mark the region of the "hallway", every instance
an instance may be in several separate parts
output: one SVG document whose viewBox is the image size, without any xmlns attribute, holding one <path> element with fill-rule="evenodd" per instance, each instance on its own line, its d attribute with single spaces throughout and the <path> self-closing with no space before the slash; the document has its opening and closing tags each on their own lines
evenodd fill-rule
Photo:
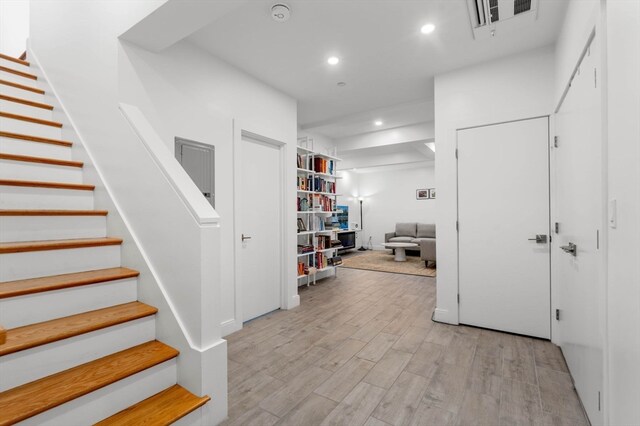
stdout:
<svg viewBox="0 0 640 426">
<path fill-rule="evenodd" d="M 470 424 L 495 425 L 587 425 L 560 350 L 549 342 L 469 327 L 456 327 L 432 322 L 430 317 L 435 305 L 435 279 L 422 277 L 341 268 L 337 280 L 326 280 L 314 287 L 300 289 L 301 306 L 291 311 L 277 311 L 246 324 L 243 330 L 228 336 L 229 418 L 225 425 L 336 425 L 355 424 L 368 426 Z"/>
</svg>

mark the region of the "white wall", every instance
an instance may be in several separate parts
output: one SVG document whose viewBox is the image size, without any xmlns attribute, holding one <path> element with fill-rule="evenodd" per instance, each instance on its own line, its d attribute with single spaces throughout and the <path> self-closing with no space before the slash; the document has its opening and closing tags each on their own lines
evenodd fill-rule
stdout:
<svg viewBox="0 0 640 426">
<path fill-rule="evenodd" d="M 549 115 L 553 112 L 554 88 L 554 48 L 550 46 L 503 59 L 435 76 L 435 130 L 437 149 L 435 169 L 438 204 L 436 217 L 438 245 L 437 255 L 438 271 L 436 320 L 458 324 L 458 313 L 457 234 L 456 230 L 457 208 L 457 182 L 455 153 L 456 143 L 456 129 L 536 116 Z"/>
<path fill-rule="evenodd" d="M 29 35 L 29 0 L 0 0 L 0 53 L 18 58 L 22 53 L 26 51 L 26 42 Z"/>
<path fill-rule="evenodd" d="M 234 210 L 233 140 L 213 137 L 207 117 L 223 115 L 233 119 L 245 130 L 283 142 L 292 147 L 287 152 L 287 184 L 285 191 L 286 197 L 295 197 L 295 147 L 297 130 L 296 101 L 207 53 L 189 42 L 183 41 L 160 53 L 154 53 L 124 43 L 120 56 L 120 90 L 122 98 L 125 102 L 140 106 L 152 122 L 169 149 L 173 153 L 175 136 L 210 144 L 215 146 L 216 209 L 221 219 L 221 244 L 229 249 L 222 250 L 221 267 L 221 310 L 220 314 L 223 336 L 240 329 L 242 323 L 235 271 L 235 257 L 233 248 L 236 241 Z M 286 308 L 291 308 L 298 304 L 294 262 L 288 261 L 295 258 L 295 231 L 292 226 L 288 231 L 286 237 L 293 252 L 285 255 L 290 274 L 285 278 L 288 290 Z M 294 218 L 295 210 L 284 212 Z M 288 218 L 288 223 L 295 223 L 295 219 Z M 293 201 L 286 205 L 296 205 Z"/>
<path fill-rule="evenodd" d="M 405 165 L 379 171 L 355 172 L 342 172 L 339 192 L 344 195 L 338 198 L 338 205 L 349 205 L 349 222 L 360 224 L 359 203 L 358 198 L 363 196 L 363 219 L 364 225 L 363 232 L 358 235 L 363 237 L 363 241 L 357 240 L 358 246 L 363 243 L 367 244 L 370 236 L 375 250 L 383 249 L 384 237 L 385 233 L 394 231 L 396 222 L 410 222 L 435 223 L 436 215 L 436 200 L 416 200 L 416 188 L 435 188 L 435 174 L 433 164 L 427 165 L 423 164 L 417 167 Z"/>
<path fill-rule="evenodd" d="M 640 1 L 628 1 L 610 0 L 606 2 L 607 71 L 606 82 L 608 90 L 607 110 L 608 118 L 606 141 L 608 148 L 608 195 L 610 200 L 617 200 L 617 227 L 608 230 L 608 370 L 607 375 L 609 388 L 605 400 L 610 425 L 640 425 L 640 320 L 640 219 L 640 12 Z"/>
</svg>

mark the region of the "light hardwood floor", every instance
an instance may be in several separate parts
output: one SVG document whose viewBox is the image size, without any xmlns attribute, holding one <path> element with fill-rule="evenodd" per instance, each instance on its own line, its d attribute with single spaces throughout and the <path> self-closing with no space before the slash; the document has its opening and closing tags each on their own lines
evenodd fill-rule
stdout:
<svg viewBox="0 0 640 426">
<path fill-rule="evenodd" d="M 319 281 L 317 287 L 300 288 L 301 306 L 291 311 L 277 311 L 245 324 L 243 330 L 228 336 L 229 378 L 229 418 L 224 425 L 359 425 L 374 426 L 399 425 L 587 425 L 559 348 L 549 342 L 464 326 L 456 327 L 432 322 L 430 318 L 435 304 L 435 279 L 423 277 L 357 270 L 341 269 L 338 278 Z"/>
</svg>

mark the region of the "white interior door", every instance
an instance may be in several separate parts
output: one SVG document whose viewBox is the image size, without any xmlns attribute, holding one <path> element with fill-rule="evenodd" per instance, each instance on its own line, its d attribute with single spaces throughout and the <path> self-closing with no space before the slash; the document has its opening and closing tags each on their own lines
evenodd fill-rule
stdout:
<svg viewBox="0 0 640 426">
<path fill-rule="evenodd" d="M 603 380 L 603 328 L 604 320 L 603 303 L 605 292 L 602 278 L 599 235 L 603 222 L 602 172 L 601 161 L 601 112 L 600 89 L 596 87 L 595 74 L 600 61 L 595 42 L 584 58 L 556 118 L 556 134 L 558 138 L 558 147 L 555 151 L 557 192 L 557 219 L 558 223 L 557 246 L 567 246 L 570 242 L 576 245 L 576 255 L 559 250 L 556 255 L 558 295 L 556 307 L 560 309 L 559 332 L 559 342 L 575 382 L 575 386 L 592 424 L 603 424 L 600 400 Z"/>
<path fill-rule="evenodd" d="M 280 308 L 281 295 L 282 237 L 282 164 L 280 147 L 243 136 L 239 150 L 241 169 L 239 186 L 237 219 L 238 223 L 239 263 L 239 280 L 241 289 L 242 320 L 246 321 Z"/>
<path fill-rule="evenodd" d="M 549 163 L 548 118 L 544 117 L 468 129 L 458 130 L 459 282 L 459 318 L 461 323 L 544 338 L 550 338 L 550 255 L 548 239 L 549 229 Z M 535 242 L 536 235 L 541 235 L 548 240 Z"/>
</svg>

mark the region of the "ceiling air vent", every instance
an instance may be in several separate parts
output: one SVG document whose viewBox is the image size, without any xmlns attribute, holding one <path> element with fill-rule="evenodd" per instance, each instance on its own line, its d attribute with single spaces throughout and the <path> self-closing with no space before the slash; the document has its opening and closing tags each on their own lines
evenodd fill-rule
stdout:
<svg viewBox="0 0 640 426">
<path fill-rule="evenodd" d="M 467 0 L 469 9 L 469 13 L 475 38 L 482 37 L 484 33 L 491 34 L 492 31 L 500 27 L 500 23 L 513 18 L 524 19 L 525 16 L 532 20 L 537 19 L 537 9 L 539 0 Z M 477 31 L 483 28 L 486 30 Z"/>
<path fill-rule="evenodd" d="M 537 0 L 468 0 L 472 18 L 476 27 L 480 27 L 508 19 L 520 14 L 534 10 L 537 5 Z M 531 3 L 536 3 L 535 5 Z"/>
</svg>

